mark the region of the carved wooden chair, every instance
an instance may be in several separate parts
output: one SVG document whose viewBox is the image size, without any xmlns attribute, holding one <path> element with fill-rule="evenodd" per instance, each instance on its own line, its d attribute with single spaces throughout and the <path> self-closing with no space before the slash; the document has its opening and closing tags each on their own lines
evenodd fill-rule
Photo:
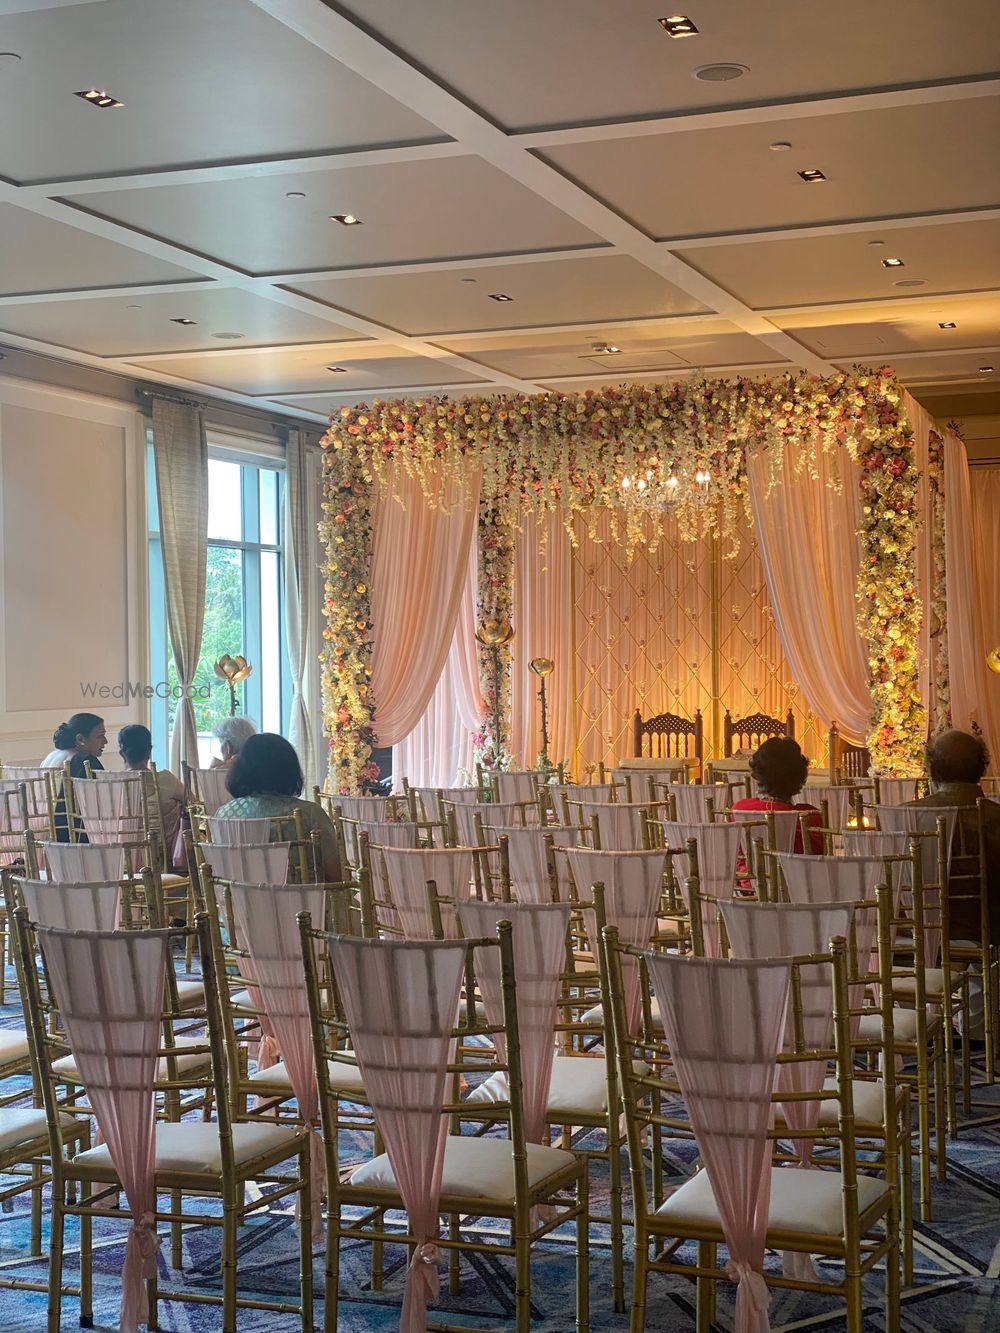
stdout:
<svg viewBox="0 0 1000 1333">
<path fill-rule="evenodd" d="M 729 758 L 734 755 L 734 737 L 737 743 L 735 749 L 755 749 L 767 739 L 777 736 L 786 736 L 794 739 L 794 718 L 791 708 L 783 720 L 757 712 L 740 719 L 733 719 L 728 708 L 725 713 L 723 728 L 724 757 Z"/>
<path fill-rule="evenodd" d="M 863 780 L 868 778 L 871 765 L 871 757 L 867 747 L 845 743 L 840 734 L 836 722 L 831 725 L 829 733 L 828 750 L 831 779 L 836 782 Z"/>
<path fill-rule="evenodd" d="M 644 720 L 637 709 L 633 719 L 633 751 L 635 759 L 644 757 L 644 741 L 649 758 L 685 758 L 695 760 L 697 765 L 696 780 L 700 779 L 704 753 L 703 724 L 701 711 L 696 709 L 694 719 L 687 719 L 679 715 L 666 712 Z"/>
</svg>

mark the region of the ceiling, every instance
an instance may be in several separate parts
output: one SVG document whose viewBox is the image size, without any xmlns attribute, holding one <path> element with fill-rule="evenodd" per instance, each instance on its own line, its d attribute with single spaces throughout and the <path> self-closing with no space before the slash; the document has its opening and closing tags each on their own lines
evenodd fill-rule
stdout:
<svg viewBox="0 0 1000 1333">
<path fill-rule="evenodd" d="M 412 392 L 576 391 L 620 380 L 666 381 L 703 373 L 827 371 L 859 361 L 890 363 L 920 399 L 994 412 L 1000 377 L 1000 13 L 996 0 L 967 0 L 957 9 L 932 0 L 842 0 L 834 10 L 813 0 L 684 0 L 699 35 L 672 40 L 656 21 L 672 12 L 664 0 L 352 0 L 0 0 L 0 118 L 9 131 L 0 143 L 0 344 L 320 423 L 339 404 Z M 746 67 L 741 77 L 722 82 L 693 78 L 694 69 L 722 62 Z M 104 110 L 73 94 L 104 88 L 124 106 Z M 807 184 L 797 173 L 817 168 L 827 179 Z M 331 214 L 355 215 L 361 226 L 331 222 Z"/>
</svg>

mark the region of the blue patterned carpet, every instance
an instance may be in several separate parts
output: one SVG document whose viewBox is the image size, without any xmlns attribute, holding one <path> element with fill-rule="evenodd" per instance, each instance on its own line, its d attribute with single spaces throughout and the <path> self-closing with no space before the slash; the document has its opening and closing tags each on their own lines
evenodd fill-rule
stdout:
<svg viewBox="0 0 1000 1333">
<path fill-rule="evenodd" d="M 904 1292 L 900 1329 L 910 1333 L 993 1333 L 1000 1331 L 1000 1087 L 976 1089 L 974 1114 L 963 1123 L 959 1140 L 950 1144 L 948 1181 L 934 1187 L 934 1222 L 918 1225 L 915 1236 L 916 1285 Z M 276 1209 L 253 1218 L 243 1231 L 239 1256 L 240 1293 L 268 1299 L 296 1300 L 298 1267 L 296 1229 L 289 1209 Z M 342 1252 L 340 1333 L 370 1333 L 398 1328 L 404 1251 L 388 1249 L 386 1290 L 374 1294 L 370 1288 L 370 1252 L 359 1243 Z M 507 1259 L 475 1255 L 463 1261 L 461 1296 L 440 1301 L 449 1321 L 477 1329 L 507 1328 L 513 1317 L 513 1271 Z M 533 1329 L 540 1333 L 570 1333 L 573 1328 L 574 1242 L 569 1228 L 539 1246 L 533 1268 Z M 95 1328 L 116 1329 L 120 1274 L 127 1219 L 112 1216 L 95 1224 Z M 166 1242 L 160 1252 L 161 1283 L 200 1292 L 219 1291 L 219 1230 L 195 1225 L 184 1229 L 184 1272 L 171 1272 Z M 773 1330 L 843 1329 L 843 1302 L 811 1294 L 775 1291 L 771 1314 Z M 28 1202 L 22 1195 L 9 1212 L 0 1213 L 0 1272 L 28 1280 L 45 1280 L 47 1262 L 29 1255 Z M 647 1328 L 662 1333 L 694 1329 L 694 1288 L 688 1281 L 654 1275 L 650 1280 Z M 605 1228 L 593 1227 L 591 1247 L 591 1325 L 596 1333 L 626 1333 L 629 1319 L 611 1309 L 609 1239 Z M 36 1333 L 45 1327 L 45 1297 L 41 1294 L 0 1289 L 3 1333 Z M 220 1328 L 219 1308 L 174 1302 L 160 1306 L 160 1328 L 178 1333 L 204 1333 Z M 248 1310 L 240 1312 L 240 1332 L 291 1333 L 301 1327 L 296 1316 Z M 890 1333 L 881 1314 L 882 1278 L 876 1275 L 866 1293 L 866 1333 Z M 70 1221 L 66 1236 L 65 1281 L 76 1280 L 78 1232 Z M 732 1287 L 720 1284 L 718 1330 L 732 1329 Z M 591 1168 L 591 1194 L 597 1211 L 608 1184 L 599 1162 Z M 687 1148 L 684 1155 L 668 1155 L 663 1163 L 666 1174 L 681 1177 L 691 1168 Z M 79 1327 L 76 1298 L 64 1298 L 62 1329 Z M 320 1249 L 316 1250 L 317 1327 L 321 1327 L 323 1262 Z M 0 1027 L 20 1021 L 18 1011 L 0 1009 Z M 627 1248 L 626 1291 L 631 1283 L 631 1250 Z M 777 1269 L 776 1255 L 767 1259 Z"/>
</svg>

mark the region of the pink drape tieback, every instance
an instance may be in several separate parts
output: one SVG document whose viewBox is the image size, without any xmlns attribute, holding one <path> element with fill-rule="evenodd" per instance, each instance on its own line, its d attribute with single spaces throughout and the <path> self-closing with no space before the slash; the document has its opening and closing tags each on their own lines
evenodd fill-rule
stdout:
<svg viewBox="0 0 1000 1333">
<path fill-rule="evenodd" d="M 137 1222 L 133 1222 L 129 1229 L 122 1275 L 122 1297 L 120 1317 L 120 1333 L 138 1333 L 139 1326 L 148 1322 L 148 1307 L 146 1279 L 156 1276 L 156 1257 L 160 1244 L 160 1237 L 156 1234 L 154 1213 L 146 1211 Z"/>
<path fill-rule="evenodd" d="M 435 1241 L 426 1240 L 417 1242 L 407 1273 L 405 1284 L 400 1324 L 400 1333 L 427 1333 L 427 1304 L 438 1300 L 440 1293 L 440 1280 L 439 1267 L 442 1257 L 440 1249 Z"/>
<path fill-rule="evenodd" d="M 309 1127 L 315 1137 L 311 1142 L 310 1171 L 312 1218 L 312 1237 L 314 1242 L 320 1242 L 324 1236 L 322 1205 L 326 1189 L 326 1161 L 321 1126 L 312 1123 Z"/>
<path fill-rule="evenodd" d="M 752 1268 L 745 1262 L 730 1259 L 725 1266 L 726 1275 L 737 1284 L 735 1323 L 735 1333 L 766 1333 L 769 1328 L 768 1312 L 771 1302 L 771 1293 L 762 1274 Z"/>
<path fill-rule="evenodd" d="M 258 1070 L 267 1070 L 278 1063 L 280 1055 L 277 1039 L 273 1033 L 264 1031 L 262 1034 L 258 1049 L 257 1064 Z"/>
</svg>

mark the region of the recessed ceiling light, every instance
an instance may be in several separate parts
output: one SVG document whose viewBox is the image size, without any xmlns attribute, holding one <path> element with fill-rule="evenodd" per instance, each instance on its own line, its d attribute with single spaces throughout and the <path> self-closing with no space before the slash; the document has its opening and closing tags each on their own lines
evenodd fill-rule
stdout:
<svg viewBox="0 0 1000 1333">
<path fill-rule="evenodd" d="M 620 348 L 614 344 L 597 342 L 592 345 L 592 349 L 595 354 L 602 355 L 612 355 L 620 353 Z"/>
<path fill-rule="evenodd" d="M 982 366 L 977 369 L 980 374 L 988 374 L 993 373 L 995 367 L 991 366 Z"/>
<path fill-rule="evenodd" d="M 943 330 L 954 329 L 958 326 L 954 321 L 945 321 L 943 322 L 939 322 L 938 327 Z"/>
<path fill-rule="evenodd" d="M 690 18 L 684 15 L 674 15 L 668 17 L 660 18 L 658 22 L 671 38 L 678 38 L 697 35 L 699 31 Z"/>
<path fill-rule="evenodd" d="M 336 215 L 329 215 L 329 220 L 333 221 L 345 226 L 361 225 L 361 220 L 353 214 L 347 213 Z"/>
<path fill-rule="evenodd" d="M 306 198 L 305 192 L 299 191 L 287 191 L 285 197 L 289 199 L 302 199 Z"/>
<path fill-rule="evenodd" d="M 87 90 L 79 91 L 75 94 L 93 106 L 110 109 L 123 107 L 124 103 L 103 90 L 92 88 Z"/>
<path fill-rule="evenodd" d="M 773 152 L 783 152 L 788 151 L 793 147 L 790 141 L 777 141 L 769 144 L 769 150 Z"/>
<path fill-rule="evenodd" d="M 882 266 L 888 268 L 896 268 L 904 266 L 904 261 L 897 257 L 888 257 L 880 261 Z"/>
<path fill-rule="evenodd" d="M 130 304 L 126 306 L 126 309 L 131 310 L 141 310 L 142 306 L 139 304 Z"/>
<path fill-rule="evenodd" d="M 893 285 L 900 288 L 913 288 L 926 285 L 926 280 L 913 278 L 894 281 Z"/>
<path fill-rule="evenodd" d="M 325 368 L 330 372 L 335 373 L 348 373 L 347 367 L 333 364 L 335 365 L 329 365 Z"/>
<path fill-rule="evenodd" d="M 810 183 L 826 181 L 826 176 L 821 170 L 813 168 L 800 171 L 797 173 L 804 182 Z"/>
<path fill-rule="evenodd" d="M 212 334 L 214 338 L 222 340 L 240 340 L 246 336 L 241 332 L 223 331 Z"/>
<path fill-rule="evenodd" d="M 509 295 L 502 293 L 489 294 L 489 298 L 495 301 L 504 303 L 513 301 L 513 298 Z"/>
<path fill-rule="evenodd" d="M 735 80 L 749 72 L 749 67 L 741 64 L 733 63 L 716 63 L 701 66 L 692 71 L 692 77 L 700 81 L 715 82 L 723 82 Z"/>
<path fill-rule="evenodd" d="M 185 317 L 176 317 L 171 319 L 171 321 L 185 327 L 193 326 L 197 323 L 195 320 Z"/>
<path fill-rule="evenodd" d="M 5 51 L 0 53 L 0 65 L 13 65 L 21 61 L 21 56 L 14 52 Z"/>
<path fill-rule="evenodd" d="M 868 241 L 867 240 L 867 245 L 873 247 L 879 247 L 884 246 L 885 243 L 884 240 L 878 239 L 873 239 Z"/>
</svg>

